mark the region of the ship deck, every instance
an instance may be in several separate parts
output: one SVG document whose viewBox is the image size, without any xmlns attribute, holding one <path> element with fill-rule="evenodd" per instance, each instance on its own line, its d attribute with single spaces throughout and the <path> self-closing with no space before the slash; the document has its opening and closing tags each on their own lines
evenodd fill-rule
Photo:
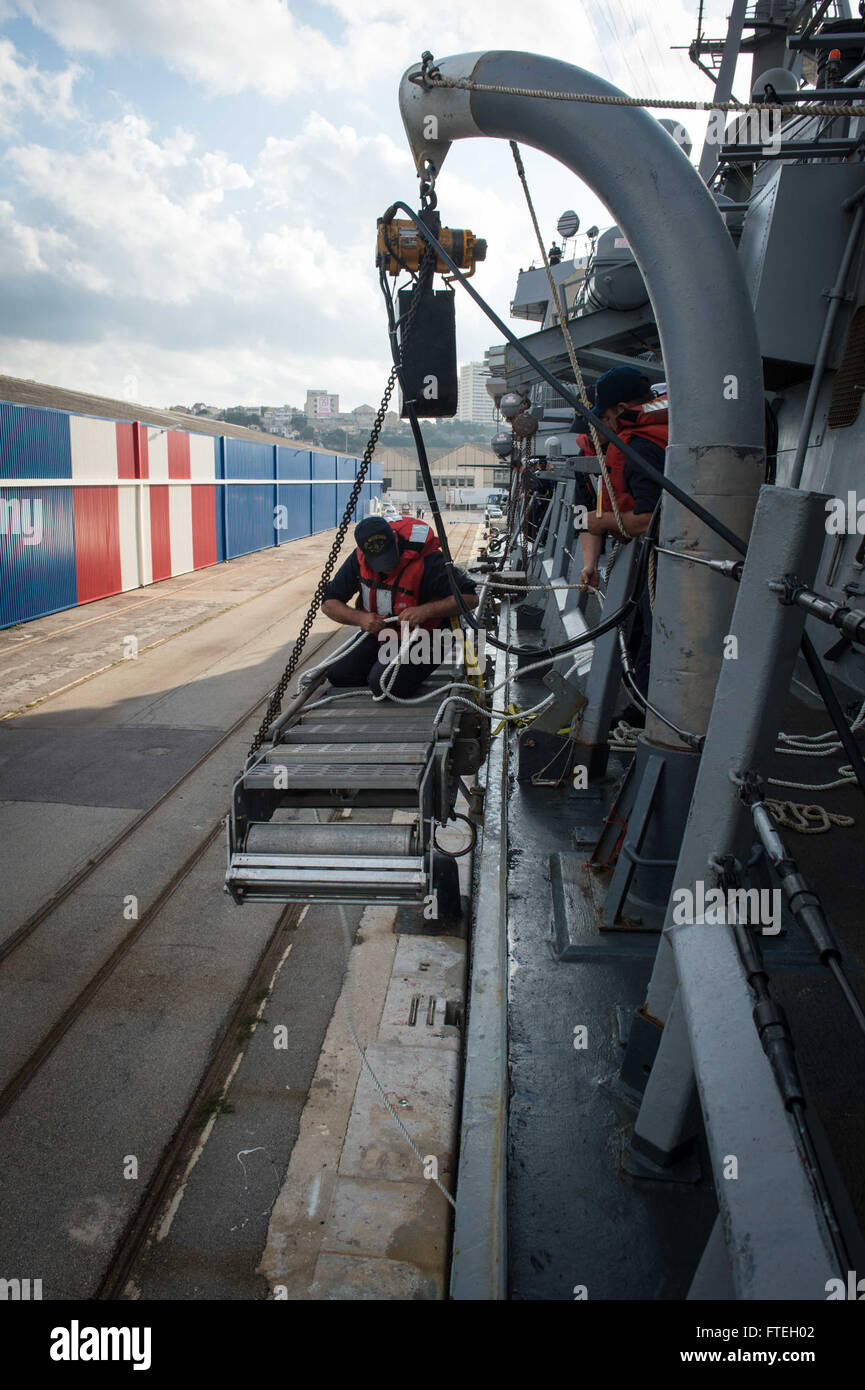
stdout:
<svg viewBox="0 0 865 1390">
<path fill-rule="evenodd" d="M 508 1296 L 514 1299 L 684 1299 L 718 1208 L 703 1151 L 698 1181 L 664 1182 L 631 1178 L 621 1162 L 636 1109 L 619 1082 L 630 1018 L 644 1000 L 657 936 L 598 930 L 582 959 L 561 962 L 553 954 L 554 901 L 549 869 L 550 855 L 578 851 L 588 858 L 629 756 L 612 754 L 606 779 L 583 790 L 529 786 L 511 777 L 506 810 L 508 854 L 507 908 L 509 1115 L 507 1155 L 507 1246 Z M 815 1130 L 830 1150 L 860 1227 L 865 1223 L 865 1121 L 861 1098 L 865 1045 L 831 978 L 794 927 L 763 946 L 775 999 L 786 1009 Z M 857 785 L 822 792 L 769 787 L 766 795 L 822 806 L 855 822 L 817 835 L 780 830 L 789 850 L 819 892 L 861 1001 L 865 947 L 857 867 L 865 855 L 865 807 Z M 833 780 L 844 757 L 806 759 L 777 754 L 768 776 L 813 784 Z M 788 732 L 818 734 L 831 727 L 827 713 L 798 693 L 790 696 L 781 726 Z M 512 697 L 525 709 L 547 692 L 530 677 L 514 682 Z M 579 1026 L 587 1028 L 587 1046 L 576 1047 L 574 1033 Z M 735 1067 L 735 1038 L 730 1039 L 730 1066 Z"/>
</svg>

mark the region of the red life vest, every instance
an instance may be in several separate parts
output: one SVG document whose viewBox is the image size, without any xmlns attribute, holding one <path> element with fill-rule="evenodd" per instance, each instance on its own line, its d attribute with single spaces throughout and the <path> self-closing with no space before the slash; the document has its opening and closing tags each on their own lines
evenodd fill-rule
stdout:
<svg viewBox="0 0 865 1390">
<path fill-rule="evenodd" d="M 668 443 L 668 408 L 665 402 L 659 406 L 649 405 L 636 412 L 629 411 L 620 416 L 616 433 L 625 444 L 635 437 L 648 438 L 665 450 Z M 615 445 L 611 443 L 606 451 L 605 460 L 607 469 L 620 512 L 632 512 L 635 505 L 633 496 L 626 490 L 624 481 L 626 460 L 624 453 Z M 605 483 L 603 489 L 605 511 L 612 509 Z"/>
<path fill-rule="evenodd" d="M 582 456 L 595 456 L 595 447 L 590 434 L 578 434 L 576 437 L 577 444 L 581 451 Z"/>
<path fill-rule="evenodd" d="M 405 517 L 389 524 L 400 540 L 400 556 L 396 568 L 386 573 L 375 572 L 358 546 L 357 554 L 360 568 L 361 586 L 358 607 L 386 618 L 397 617 L 407 609 L 419 606 L 419 598 L 426 557 L 440 550 L 440 542 L 434 530 L 424 522 Z M 441 625 L 436 619 L 421 625 L 424 629 L 433 630 Z"/>
</svg>

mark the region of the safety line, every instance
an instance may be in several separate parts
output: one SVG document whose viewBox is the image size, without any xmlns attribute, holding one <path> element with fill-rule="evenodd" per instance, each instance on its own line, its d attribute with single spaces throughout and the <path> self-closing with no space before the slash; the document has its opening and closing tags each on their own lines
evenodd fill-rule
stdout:
<svg viewBox="0 0 865 1390">
<path fill-rule="evenodd" d="M 518 97 L 599 105 L 668 110 L 710 111 L 745 114 L 749 108 L 736 101 L 717 102 L 681 99 L 670 99 L 630 97 L 622 93 L 613 95 L 592 93 L 560 92 L 477 82 L 470 78 L 448 78 L 436 71 L 428 71 L 423 79 L 419 77 L 411 79 L 421 86 Z M 798 116 L 844 116 L 853 117 L 865 115 L 865 105 L 858 103 L 796 103 L 754 102 L 753 105 L 785 117 Z"/>
</svg>

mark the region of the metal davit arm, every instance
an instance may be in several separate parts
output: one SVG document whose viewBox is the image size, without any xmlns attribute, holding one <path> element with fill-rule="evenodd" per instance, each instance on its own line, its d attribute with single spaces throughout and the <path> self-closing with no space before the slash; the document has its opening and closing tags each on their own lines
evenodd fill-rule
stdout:
<svg viewBox="0 0 865 1390">
<path fill-rule="evenodd" d="M 650 115 L 636 108 L 565 104 L 537 97 L 419 86 L 417 68 L 403 79 L 400 104 L 416 161 L 440 166 L 453 139 L 482 136 L 519 140 L 555 156 L 596 191 L 626 235 L 645 279 L 658 323 L 673 406 L 667 475 L 741 537 L 749 536 L 762 475 L 764 411 L 761 362 L 751 307 L 736 253 L 710 195 L 678 146 Z M 836 1264 L 833 1247 L 751 1015 L 753 1001 L 731 937 L 720 926 L 676 925 L 670 906 L 648 1010 L 656 1018 L 668 1018 L 634 1131 L 635 1146 L 664 1173 L 695 1129 L 694 1094 L 699 1091 L 721 1219 L 694 1284 L 743 1298 L 821 1298 Z M 736 845 L 744 819 L 729 772 L 756 762 L 775 736 L 780 695 L 788 688 L 803 621 L 777 612 L 765 580 L 794 560 L 809 577 L 824 532 L 813 530 L 822 499 L 767 487 L 758 518 L 758 532 L 738 589 L 699 565 L 684 583 L 668 556 L 658 570 L 649 699 L 682 729 L 708 730 L 691 817 L 675 840 L 677 886 L 691 888 L 703 881 L 713 856 Z M 468 1114 L 458 1183 L 453 1296 L 502 1297 L 506 1244 L 502 1234 L 501 1109 L 507 1094 L 489 1059 L 501 1060 L 505 1005 L 500 1001 L 492 1019 L 472 1002 L 468 1039 L 489 1067 L 478 1085 L 467 1071 Z M 449 58 L 438 65 L 443 77 L 534 90 L 610 94 L 615 90 L 589 73 L 537 55 L 503 52 Z M 674 498 L 663 497 L 660 545 L 700 558 L 730 560 L 731 549 Z M 488 965 L 501 971 L 507 956 L 501 882 L 487 904 Z M 697 753 L 670 747 L 675 737 L 650 718 L 646 739 L 653 761 L 697 760 Z M 724 1161 L 729 1154 L 746 1156 L 736 1182 L 725 1182 Z M 739 633 L 738 661 L 722 662 L 723 638 Z M 502 784 L 499 855 L 507 846 L 507 792 Z M 501 748 L 489 769 L 498 776 L 506 764 Z M 493 990 L 484 980 L 488 1010 Z"/>
<path fill-rule="evenodd" d="M 649 113 L 638 108 L 579 105 L 502 94 L 420 86 L 420 65 L 406 73 L 400 87 L 401 111 L 416 162 L 431 161 L 439 171 L 453 139 L 483 136 L 516 140 L 552 154 L 599 194 L 628 238 L 645 281 L 658 322 L 672 405 L 667 475 L 740 535 L 747 537 L 762 473 L 764 414 L 761 361 L 752 311 L 737 255 L 710 193 L 678 145 Z M 734 596 L 709 573 L 696 573 L 687 586 L 669 580 L 669 566 L 659 565 L 650 700 L 682 728 L 706 728 Z M 453 56 L 437 63 L 441 75 L 491 85 L 612 95 L 616 89 L 588 71 L 538 55 L 507 51 Z M 714 558 L 729 558 L 729 549 L 674 500 L 664 498 L 660 542 Z M 671 736 L 651 718 L 647 730 L 650 741 L 668 745 Z"/>
</svg>

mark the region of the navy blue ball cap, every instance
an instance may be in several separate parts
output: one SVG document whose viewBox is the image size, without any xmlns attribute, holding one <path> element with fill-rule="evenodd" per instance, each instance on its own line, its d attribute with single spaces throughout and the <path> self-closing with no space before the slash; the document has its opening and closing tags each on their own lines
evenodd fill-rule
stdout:
<svg viewBox="0 0 865 1390">
<path fill-rule="evenodd" d="M 395 568 L 399 560 L 399 549 L 397 536 L 385 518 L 370 516 L 357 523 L 354 534 L 357 544 L 371 568 L 378 573 L 385 573 Z"/>
<path fill-rule="evenodd" d="M 595 410 L 601 416 L 611 407 L 621 402 L 633 401 L 650 393 L 649 379 L 634 367 L 616 367 L 603 374 L 596 383 Z"/>
</svg>

